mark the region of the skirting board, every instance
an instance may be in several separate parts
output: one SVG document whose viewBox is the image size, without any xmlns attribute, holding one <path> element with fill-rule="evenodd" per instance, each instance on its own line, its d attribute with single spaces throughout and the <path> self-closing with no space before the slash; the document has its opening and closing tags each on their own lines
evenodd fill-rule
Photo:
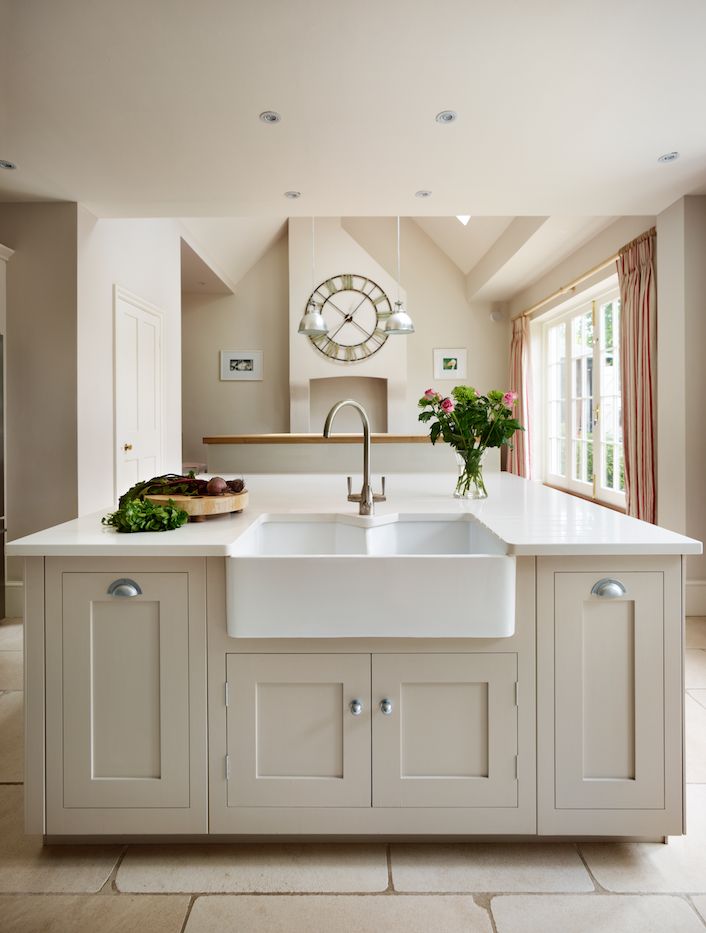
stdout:
<svg viewBox="0 0 706 933">
<path fill-rule="evenodd" d="M 698 580 L 686 580 L 686 616 L 706 616 L 706 581 Z"/>
<path fill-rule="evenodd" d="M 24 585 L 22 581 L 8 581 L 5 586 L 5 612 L 7 618 L 20 618 L 24 616 Z"/>
</svg>

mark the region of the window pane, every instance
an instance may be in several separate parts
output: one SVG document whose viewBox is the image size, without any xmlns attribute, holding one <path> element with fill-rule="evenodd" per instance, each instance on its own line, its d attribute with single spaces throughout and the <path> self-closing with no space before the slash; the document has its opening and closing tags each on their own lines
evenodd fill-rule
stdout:
<svg viewBox="0 0 706 933">
<path fill-rule="evenodd" d="M 601 397 L 599 401 L 600 409 L 600 438 L 602 447 L 600 475 L 600 484 L 604 489 L 617 493 L 624 492 L 624 483 L 622 422 L 620 372 L 620 300 L 616 298 L 601 305 L 599 311 L 601 330 L 600 352 L 597 362 L 600 368 Z"/>
</svg>

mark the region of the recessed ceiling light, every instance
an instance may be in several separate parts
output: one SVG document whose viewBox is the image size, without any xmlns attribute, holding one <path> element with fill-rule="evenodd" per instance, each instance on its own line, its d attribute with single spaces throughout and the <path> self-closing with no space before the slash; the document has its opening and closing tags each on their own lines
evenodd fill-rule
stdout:
<svg viewBox="0 0 706 933">
<path fill-rule="evenodd" d="M 458 119 L 458 115 L 455 111 L 449 110 L 444 110 L 436 114 L 435 121 L 442 124 L 449 124 L 454 122 Z"/>
<path fill-rule="evenodd" d="M 2 159 L 0 159 L 0 168 L 8 170 L 13 170 L 17 168 L 17 165 L 13 162 Z"/>
<path fill-rule="evenodd" d="M 263 122 L 269 124 L 275 124 L 281 122 L 281 115 L 275 111 L 267 110 L 259 113 L 259 119 Z"/>
<path fill-rule="evenodd" d="M 284 196 L 289 199 L 297 199 L 301 197 L 301 192 L 294 190 L 289 190 L 284 192 Z"/>
<path fill-rule="evenodd" d="M 421 189 L 415 192 L 415 197 L 421 199 L 425 199 L 431 197 L 432 193 L 430 190 Z"/>
<path fill-rule="evenodd" d="M 658 157 L 657 161 L 661 163 L 673 162 L 679 158 L 680 154 L 678 151 L 672 151 L 662 155 Z"/>
<path fill-rule="evenodd" d="M 457 220 L 459 220 L 465 227 L 471 219 L 471 215 L 456 215 Z"/>
</svg>

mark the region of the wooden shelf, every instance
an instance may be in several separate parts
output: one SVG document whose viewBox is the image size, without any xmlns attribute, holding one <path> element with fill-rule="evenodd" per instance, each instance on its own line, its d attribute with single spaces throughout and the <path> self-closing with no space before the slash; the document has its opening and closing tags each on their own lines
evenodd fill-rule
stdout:
<svg viewBox="0 0 706 933">
<path fill-rule="evenodd" d="M 333 435 L 329 438 L 325 438 L 320 434 L 309 433 L 305 434 L 254 434 L 205 436 L 201 439 L 205 445 L 242 445 L 277 444 L 360 444 L 362 439 L 361 432 L 352 434 L 342 433 Z M 404 435 L 373 433 L 370 440 L 375 444 L 426 444 L 430 443 L 428 435 Z"/>
</svg>

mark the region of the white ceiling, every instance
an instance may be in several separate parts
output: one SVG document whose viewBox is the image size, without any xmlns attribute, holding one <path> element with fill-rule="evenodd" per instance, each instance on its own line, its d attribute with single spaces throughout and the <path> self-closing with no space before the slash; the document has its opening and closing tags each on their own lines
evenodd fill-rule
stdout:
<svg viewBox="0 0 706 933">
<path fill-rule="evenodd" d="M 465 226 L 453 215 L 452 217 L 414 217 L 415 221 L 439 247 L 457 266 L 465 275 L 471 270 L 512 222 L 512 217 L 472 217 Z"/>
<path fill-rule="evenodd" d="M 575 216 L 654 215 L 683 194 L 706 190 L 706 54 L 706 3 L 700 0 L 654 3 L 641 0 L 587 0 L 583 3 L 449 0 L 411 4 L 402 0 L 309 0 L 305 3 L 149 0 L 92 3 L 87 0 L 0 0 L 0 157 L 19 163 L 17 172 L 0 172 L 0 197 L 79 200 L 100 216 L 152 216 L 415 215 Z M 266 126 L 256 116 L 270 107 L 283 113 L 280 125 Z M 457 123 L 438 125 L 433 116 L 444 107 L 459 111 Z M 662 166 L 656 156 L 676 148 L 681 160 Z M 283 201 L 287 188 L 304 192 L 299 202 Z M 467 265 L 463 250 L 448 242 L 445 248 Z M 413 198 L 420 187 L 434 191 L 426 202 Z"/>
</svg>

